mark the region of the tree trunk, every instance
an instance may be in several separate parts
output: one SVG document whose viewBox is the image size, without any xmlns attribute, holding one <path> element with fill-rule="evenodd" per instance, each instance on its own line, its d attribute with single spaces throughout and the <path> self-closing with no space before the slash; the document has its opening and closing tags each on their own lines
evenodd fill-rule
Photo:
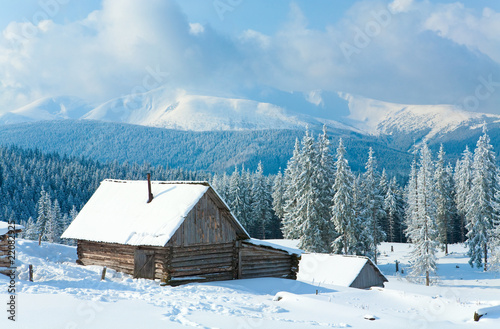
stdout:
<svg viewBox="0 0 500 329">
<path fill-rule="evenodd" d="M 345 232 L 343 237 L 344 243 L 344 254 L 347 255 L 347 247 L 346 238 L 346 234 Z"/>
<path fill-rule="evenodd" d="M 484 246 L 484 261 L 485 259 L 484 266 L 484 271 L 487 271 L 488 253 L 487 255 L 487 243 L 485 243 Z"/>
<path fill-rule="evenodd" d="M 376 266 L 377 264 L 377 240 L 378 242 L 377 235 L 377 221 L 376 210 L 374 207 L 372 215 L 373 217 L 373 239 L 374 247 L 373 245 L 374 251 L 374 262 Z"/>
<path fill-rule="evenodd" d="M 461 215 L 460 230 L 461 228 L 461 240 L 462 244 L 466 239 L 465 232 L 465 216 L 463 215 Z"/>
<path fill-rule="evenodd" d="M 429 272 L 427 269 L 426 274 L 426 286 L 429 286 L 430 284 Z"/>
</svg>

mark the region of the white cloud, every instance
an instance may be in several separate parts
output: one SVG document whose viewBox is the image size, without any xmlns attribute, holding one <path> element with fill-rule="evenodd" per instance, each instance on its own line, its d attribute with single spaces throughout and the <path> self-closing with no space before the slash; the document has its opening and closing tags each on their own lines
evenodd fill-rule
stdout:
<svg viewBox="0 0 500 329">
<path fill-rule="evenodd" d="M 27 22 L 13 22 L 4 30 L 0 39 L 0 73 L 2 77 L 2 92 L 0 96 L 0 106 L 3 111 L 10 110 L 42 96 L 63 95 L 74 95 L 92 102 L 98 102 L 132 92 L 143 85 L 149 74 L 148 69 L 159 68 L 165 78 L 161 83 L 170 84 L 174 87 L 187 87 L 196 82 L 203 83 L 221 67 L 222 63 L 214 62 L 214 58 L 226 59 L 216 53 L 226 51 L 213 32 L 200 35 L 201 30 L 199 25 L 189 25 L 186 18 L 174 1 L 155 0 L 140 2 L 129 0 L 104 0 L 102 10 L 93 12 L 85 20 L 63 24 L 57 24 L 49 20 L 40 22 L 37 26 Z M 199 34 L 192 36 L 193 29 Z M 228 56 L 232 55 L 229 49 Z"/>
<path fill-rule="evenodd" d="M 0 109 L 10 110 L 42 96 L 72 95 L 96 102 L 131 93 L 144 87 L 146 79 L 150 82 L 151 71 L 157 72 L 157 83 L 207 94 L 244 96 L 247 90 L 271 88 L 289 92 L 302 92 L 309 102 L 317 105 L 324 104 L 322 94 L 314 91 L 334 92 L 341 91 L 397 103 L 455 103 L 473 93 L 478 83 L 477 77 L 492 74 L 495 81 L 500 80 L 500 15 L 489 8 L 478 14 L 462 5 L 434 5 L 427 2 L 400 0 L 391 2 L 361 1 L 354 4 L 341 20 L 319 29 L 309 28 L 308 18 L 297 5 L 292 4 L 289 19 L 274 34 L 265 34 L 257 29 L 247 30 L 237 36 L 221 35 L 209 25 L 190 23 L 173 0 L 152 0 L 139 2 L 134 0 L 104 0 L 102 9 L 92 13 L 84 20 L 60 24 L 47 20 L 35 25 L 24 22 L 13 22 L 1 33 L 0 46 Z M 481 103 L 488 109 L 497 108 L 500 92 Z M 354 51 L 348 61 L 340 44 L 352 44 Z M 390 14 L 390 6 L 394 7 L 394 14 Z"/>
<path fill-rule="evenodd" d="M 202 24 L 198 23 L 189 23 L 190 28 L 189 33 L 193 35 L 198 35 L 204 32 L 204 28 Z"/>
<path fill-rule="evenodd" d="M 321 90 L 316 90 L 312 91 L 309 91 L 311 92 L 305 94 L 305 97 L 308 102 L 317 106 L 321 105 L 325 105 L 324 104 L 321 94 Z"/>
<path fill-rule="evenodd" d="M 458 44 L 463 45 L 487 55 L 500 64 L 500 14 L 489 8 L 484 8 L 483 13 L 476 14 L 473 10 L 465 8 L 463 4 L 459 3 L 438 6 L 436 10 L 432 12 L 424 23 L 424 27 L 429 30 L 435 32 L 441 37 L 450 39 Z"/>
<path fill-rule="evenodd" d="M 389 4 L 389 8 L 391 9 L 391 12 L 396 13 L 408 12 L 411 8 L 413 3 L 413 0 L 394 0 L 393 2 Z"/>
</svg>

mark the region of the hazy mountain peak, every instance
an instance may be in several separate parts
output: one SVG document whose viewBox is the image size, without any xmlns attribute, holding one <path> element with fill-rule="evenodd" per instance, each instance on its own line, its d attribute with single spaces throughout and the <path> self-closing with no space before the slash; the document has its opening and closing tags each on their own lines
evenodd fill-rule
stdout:
<svg viewBox="0 0 500 329">
<path fill-rule="evenodd" d="M 430 139 L 438 135 L 447 133 L 455 130 L 460 127 L 467 126 L 471 129 L 475 129 L 485 123 L 492 123 L 500 120 L 500 116 L 498 115 L 464 111 L 452 105 L 413 105 L 392 103 L 346 94 L 341 94 L 342 97 L 348 101 L 350 114 L 345 121 L 349 124 L 368 133 L 375 135 L 391 135 L 399 133 L 411 134 L 412 133 L 426 131 L 424 138 Z"/>
</svg>

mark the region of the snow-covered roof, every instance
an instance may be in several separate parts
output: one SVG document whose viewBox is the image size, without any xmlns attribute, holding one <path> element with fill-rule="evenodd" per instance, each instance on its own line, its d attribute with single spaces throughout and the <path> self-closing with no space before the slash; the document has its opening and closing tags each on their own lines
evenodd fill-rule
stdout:
<svg viewBox="0 0 500 329">
<path fill-rule="evenodd" d="M 8 233 L 9 232 L 9 228 L 12 228 L 12 225 L 7 222 L 1 221 L 0 222 L 0 235 L 4 235 Z M 24 229 L 24 227 L 23 226 L 18 224 L 14 224 L 15 228 L 16 231 Z"/>
<path fill-rule="evenodd" d="M 358 276 L 365 265 L 368 261 L 372 265 L 376 271 L 379 271 L 381 276 L 386 280 L 382 273 L 378 269 L 367 257 L 357 256 L 350 256 L 312 253 L 310 254 L 302 254 L 302 255 L 299 265 L 299 271 L 297 277 L 298 280 L 312 282 L 329 284 L 349 287 Z"/>
<path fill-rule="evenodd" d="M 151 182 L 153 198 L 151 202 L 147 203 L 148 195 L 147 181 L 136 181 L 104 180 L 94 194 L 62 236 L 64 238 L 132 245 L 164 246 L 175 233 L 191 210 L 210 187 L 207 182 L 165 182 L 155 181 Z M 241 227 L 237 219 L 236 224 Z"/>
<path fill-rule="evenodd" d="M 275 249 L 285 251 L 292 255 L 294 254 L 300 256 L 303 252 L 302 250 L 295 248 L 285 246 L 281 244 L 276 243 L 265 240 L 255 239 L 256 238 L 251 238 L 243 241 L 254 245 L 265 246 Z M 271 240 L 274 241 L 276 240 Z"/>
</svg>

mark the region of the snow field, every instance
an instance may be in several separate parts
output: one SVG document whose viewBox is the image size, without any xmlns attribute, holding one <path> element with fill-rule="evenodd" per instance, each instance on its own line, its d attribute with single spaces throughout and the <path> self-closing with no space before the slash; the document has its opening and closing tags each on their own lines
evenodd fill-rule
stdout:
<svg viewBox="0 0 500 329">
<path fill-rule="evenodd" d="M 76 254 L 75 247 L 44 243 L 39 247 L 35 241 L 18 240 L 17 247 L 19 278 L 17 284 L 17 322 L 7 321 L 6 311 L 0 318 L 0 328 L 31 328 L 35 323 L 37 328 L 208 328 L 438 328 L 498 328 L 500 321 L 500 312 L 496 306 L 500 304 L 500 279 L 498 273 L 484 273 L 480 270 L 470 268 L 463 246 L 451 245 L 448 257 L 438 251 L 438 285 L 428 287 L 406 281 L 405 274 L 395 273 L 395 260 L 399 261 L 405 272 L 408 262 L 409 245 L 394 243 L 383 243 L 380 247 L 379 267 L 389 280 L 385 289 L 362 290 L 324 284 L 320 282 L 306 282 L 272 278 L 228 281 L 186 285 L 177 287 L 160 287 L 158 282 L 142 279 L 133 279 L 127 275 L 108 269 L 105 281 L 100 281 L 101 266 L 80 266 L 75 264 Z M 9 297 L 7 293 L 8 278 L 0 275 L 0 304 L 5 304 Z M 474 311 L 486 308 L 488 313 L 477 322 L 472 321 Z M 33 264 L 35 270 L 33 283 L 28 281 L 28 264 Z M 313 267 L 300 269 L 307 272 Z M 364 318 L 374 317 L 373 321 Z M 389 251 L 392 244 L 394 252 Z"/>
</svg>

